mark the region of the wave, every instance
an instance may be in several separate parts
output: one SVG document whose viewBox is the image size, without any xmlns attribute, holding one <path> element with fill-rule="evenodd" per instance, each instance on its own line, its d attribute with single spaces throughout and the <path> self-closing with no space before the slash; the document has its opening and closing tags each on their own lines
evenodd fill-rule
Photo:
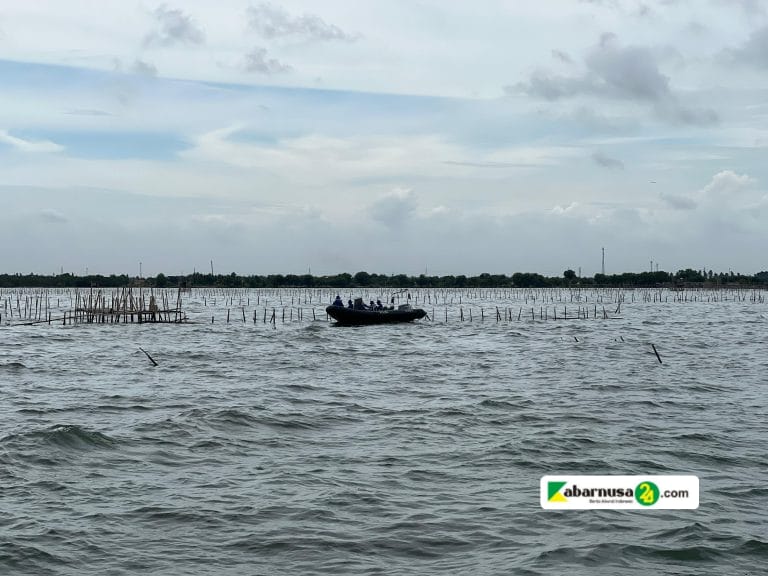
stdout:
<svg viewBox="0 0 768 576">
<path fill-rule="evenodd" d="M 0 572 L 8 574 L 28 573 L 37 574 L 48 574 L 49 566 L 66 564 L 69 562 L 63 557 L 52 554 L 40 547 L 29 544 L 23 544 L 10 541 L 0 542 Z"/>
<path fill-rule="evenodd" d="M 111 447 L 117 444 L 116 440 L 100 432 L 86 429 L 76 425 L 55 425 L 45 429 L 9 435 L 0 439 L 0 444 L 31 444 L 54 447 L 81 450 L 92 448 L 102 448 Z"/>
<path fill-rule="evenodd" d="M 0 371 L 16 372 L 27 369 L 29 368 L 21 362 L 9 362 L 0 364 Z"/>
</svg>

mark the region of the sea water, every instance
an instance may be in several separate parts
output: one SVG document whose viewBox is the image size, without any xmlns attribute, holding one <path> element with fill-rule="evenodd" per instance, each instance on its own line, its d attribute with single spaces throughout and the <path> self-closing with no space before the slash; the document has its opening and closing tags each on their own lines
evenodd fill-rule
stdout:
<svg viewBox="0 0 768 576">
<path fill-rule="evenodd" d="M 642 575 L 763 574 L 768 564 L 768 398 L 768 304 L 748 298 L 678 300 L 668 291 L 655 302 L 627 290 L 620 308 L 579 293 L 578 304 L 544 289 L 523 295 L 458 293 L 429 299 L 430 320 L 400 325 L 337 327 L 326 320 L 323 302 L 289 304 L 296 291 L 266 305 L 255 290 L 213 300 L 200 290 L 184 297 L 191 324 L 49 324 L 0 326 L 0 575 L 62 575 L 497 574 Z M 698 510 L 564 511 L 541 510 L 538 480 L 546 474 L 670 474 L 699 476 L 701 495 Z M 275 305 L 276 323 L 263 320 Z M 293 313 L 282 323 L 283 306 Z"/>
</svg>

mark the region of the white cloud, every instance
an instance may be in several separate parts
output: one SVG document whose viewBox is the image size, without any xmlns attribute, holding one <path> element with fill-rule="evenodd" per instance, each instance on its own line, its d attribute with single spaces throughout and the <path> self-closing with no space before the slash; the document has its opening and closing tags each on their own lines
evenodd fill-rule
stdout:
<svg viewBox="0 0 768 576">
<path fill-rule="evenodd" d="M 0 143 L 4 143 L 9 145 L 22 152 L 35 153 L 53 153 L 63 151 L 65 147 L 48 140 L 28 140 L 13 136 L 5 130 L 0 130 Z"/>
<path fill-rule="evenodd" d="M 479 151 L 449 141 L 439 135 L 419 134 L 399 137 L 381 136 L 356 136 L 339 137 L 316 134 L 282 139 L 276 142 L 262 143 L 250 142 L 237 137 L 245 127 L 236 125 L 195 136 L 193 147 L 180 154 L 189 161 L 218 163 L 277 174 L 294 183 L 311 184 L 353 181 L 357 179 L 472 177 L 496 179 L 503 176 L 504 169 L 540 169 L 560 165 L 585 154 L 576 147 L 508 147 Z"/>
<path fill-rule="evenodd" d="M 579 203 L 575 201 L 564 207 L 560 205 L 556 205 L 551 209 L 551 213 L 557 215 L 562 215 L 567 214 L 573 212 L 579 208 Z"/>
<path fill-rule="evenodd" d="M 730 203 L 737 202 L 743 197 L 743 193 L 749 191 L 750 187 L 756 183 L 755 179 L 745 174 L 740 175 L 730 170 L 724 170 L 714 175 L 711 181 L 699 192 L 699 196 L 704 200 L 714 202 Z"/>
<path fill-rule="evenodd" d="M 707 185 L 698 190 L 686 193 L 678 193 L 662 192 L 658 195 L 670 207 L 677 210 L 698 210 L 713 217 L 725 218 L 729 215 L 739 215 L 746 209 L 762 203 L 763 193 L 755 188 L 756 180 L 747 174 L 738 174 L 731 170 L 724 170 L 715 174 Z"/>
</svg>

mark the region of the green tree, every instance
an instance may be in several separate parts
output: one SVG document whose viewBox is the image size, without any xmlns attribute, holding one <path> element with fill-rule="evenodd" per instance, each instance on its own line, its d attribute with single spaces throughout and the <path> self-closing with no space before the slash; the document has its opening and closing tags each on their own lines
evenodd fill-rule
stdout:
<svg viewBox="0 0 768 576">
<path fill-rule="evenodd" d="M 371 275 L 364 271 L 358 271 L 354 276 L 354 281 L 357 286 L 369 286 L 371 282 Z"/>
</svg>

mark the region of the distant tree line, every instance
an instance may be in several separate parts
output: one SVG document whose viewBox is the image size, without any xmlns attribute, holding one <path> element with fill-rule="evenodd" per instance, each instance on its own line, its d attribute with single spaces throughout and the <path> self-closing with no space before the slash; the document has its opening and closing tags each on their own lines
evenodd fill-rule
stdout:
<svg viewBox="0 0 768 576">
<path fill-rule="evenodd" d="M 348 273 L 322 276 L 282 274 L 241 276 L 234 273 L 227 275 L 217 275 L 197 273 L 186 275 L 166 275 L 161 273 L 154 277 L 138 278 L 125 275 L 92 275 L 78 276 L 67 273 L 51 276 L 31 274 L 0 274 L 0 288 L 25 287 L 54 288 L 97 286 L 102 287 L 142 286 L 163 288 L 176 287 L 270 288 L 307 287 L 355 288 L 364 287 L 479 288 L 504 287 L 663 287 L 686 286 L 743 286 L 768 285 L 768 270 L 751 275 L 687 269 L 671 274 L 665 271 L 615 274 L 611 275 L 597 274 L 593 277 L 578 277 L 573 270 L 566 270 L 562 276 L 548 277 L 537 273 L 517 272 L 510 276 L 484 273 L 477 276 L 454 275 L 436 276 L 383 275 L 361 271 L 353 275 Z"/>
</svg>

